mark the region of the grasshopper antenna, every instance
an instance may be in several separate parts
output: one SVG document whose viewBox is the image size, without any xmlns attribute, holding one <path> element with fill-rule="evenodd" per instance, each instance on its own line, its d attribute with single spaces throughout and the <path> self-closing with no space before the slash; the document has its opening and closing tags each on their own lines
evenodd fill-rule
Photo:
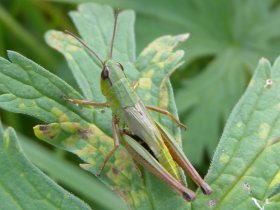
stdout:
<svg viewBox="0 0 280 210">
<path fill-rule="evenodd" d="M 88 46 L 83 40 L 71 32 L 67 30 L 65 30 L 65 33 L 73 37 L 74 38 L 80 43 L 90 52 L 99 60 L 103 67 L 104 62 L 102 60 L 95 51 L 94 51 L 89 47 Z"/>
<path fill-rule="evenodd" d="M 112 57 L 113 52 L 113 48 L 115 37 L 117 25 L 117 21 L 119 13 L 119 9 L 117 9 L 115 13 L 114 23 L 114 27 L 113 32 L 111 43 L 109 55 L 109 59 L 113 58 Z"/>
</svg>

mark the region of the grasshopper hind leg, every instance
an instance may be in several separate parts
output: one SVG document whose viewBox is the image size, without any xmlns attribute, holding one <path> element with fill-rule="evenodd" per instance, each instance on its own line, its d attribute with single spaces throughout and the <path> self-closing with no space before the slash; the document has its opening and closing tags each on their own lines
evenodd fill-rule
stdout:
<svg viewBox="0 0 280 210">
<path fill-rule="evenodd" d="M 151 154 L 140 144 L 132 136 L 128 135 L 124 135 L 125 146 L 131 155 L 132 154 L 133 159 L 149 171 L 160 178 L 174 190 L 178 192 L 186 201 L 193 201 L 196 197 L 195 193 L 191 190 L 185 186 L 179 181 L 172 176 Z"/>
<path fill-rule="evenodd" d="M 150 110 L 154 111 L 167 116 L 179 126 L 185 129 L 186 129 L 186 126 L 180 122 L 177 118 L 168 111 L 164 109 L 162 109 L 158 107 L 150 106 L 146 105 L 146 108 Z"/>
</svg>

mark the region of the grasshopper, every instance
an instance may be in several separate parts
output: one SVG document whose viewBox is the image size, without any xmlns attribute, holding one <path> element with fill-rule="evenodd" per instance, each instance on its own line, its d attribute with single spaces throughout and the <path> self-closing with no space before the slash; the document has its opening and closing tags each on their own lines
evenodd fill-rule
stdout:
<svg viewBox="0 0 280 210">
<path fill-rule="evenodd" d="M 202 190 L 204 194 L 210 194 L 212 191 L 211 187 L 202 179 L 173 138 L 160 123 L 156 122 L 150 115 L 149 110 L 157 112 L 166 115 L 178 125 L 184 127 L 172 114 L 167 111 L 160 108 L 149 106 L 144 104 L 135 91 L 136 87 L 132 87 L 124 72 L 123 66 L 112 59 L 114 42 L 117 25 L 118 11 L 115 15 L 113 34 L 108 59 L 104 61 L 100 58 L 96 52 L 89 48 L 83 40 L 67 30 L 66 33 L 72 36 L 99 60 L 102 66 L 101 77 L 101 90 L 106 99 L 106 102 L 96 102 L 69 98 L 65 97 L 65 100 L 71 103 L 77 104 L 111 108 L 112 112 L 112 128 L 114 143 L 114 147 L 108 154 L 104 160 L 99 172 L 99 176 L 106 163 L 119 146 L 121 138 L 124 145 L 135 161 L 166 182 L 171 188 L 179 193 L 185 200 L 190 201 L 194 200 L 196 195 L 193 191 L 187 188 L 184 174 L 182 168 L 190 177 Z"/>
</svg>

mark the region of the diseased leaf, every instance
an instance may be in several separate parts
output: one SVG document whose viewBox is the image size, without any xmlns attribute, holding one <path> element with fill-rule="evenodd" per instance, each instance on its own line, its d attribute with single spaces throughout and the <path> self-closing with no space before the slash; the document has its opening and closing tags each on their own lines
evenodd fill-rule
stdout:
<svg viewBox="0 0 280 210">
<path fill-rule="evenodd" d="M 157 39 L 148 45 L 141 53 L 137 59 L 135 66 L 140 72 L 140 77 L 137 82 L 138 82 L 137 93 L 140 97 L 146 104 L 155 106 L 170 111 L 174 116 L 178 118 L 176 106 L 174 102 L 174 98 L 172 86 L 170 84 L 169 77 L 174 71 L 178 67 L 182 64 L 181 60 L 184 54 L 183 50 L 178 50 L 173 52 L 175 47 L 181 42 L 183 42 L 188 38 L 189 34 L 183 34 L 176 36 L 167 36 L 161 37 Z M 179 144 L 181 144 L 180 130 L 176 124 L 166 117 L 164 117 L 161 115 L 156 115 L 164 122 L 165 126 L 172 130 Z"/>
<path fill-rule="evenodd" d="M 93 125 L 68 122 L 63 123 L 54 123 L 47 125 L 40 125 L 35 127 L 34 130 L 37 137 L 65 150 L 74 153 L 87 163 L 80 166 L 94 174 L 98 174 L 105 158 L 106 158 L 113 145 L 113 140 L 98 129 Z M 147 197 L 146 191 L 141 175 L 135 166 L 130 156 L 123 148 L 119 148 L 110 159 L 103 170 L 101 175 L 99 178 L 113 190 L 123 197 L 127 204 L 136 209 L 147 209 L 151 208 L 150 204 Z"/>
<path fill-rule="evenodd" d="M 9 128 L 4 131 L 1 126 L 0 133 L 0 169 L 1 173 L 0 180 L 0 209 L 11 209 L 15 210 L 30 209 L 42 209 L 46 210 L 61 209 L 70 210 L 68 209 L 79 210 L 84 209 L 89 210 L 90 208 L 83 202 L 59 186 L 50 179 L 37 168 L 25 157 L 19 144 L 15 133 L 13 129 Z"/>
<path fill-rule="evenodd" d="M 213 161 L 206 180 L 213 188 L 213 194 L 208 197 L 200 195 L 196 201 L 192 204 L 192 209 L 205 209 L 209 208 L 216 209 L 233 209 L 237 210 L 250 209 L 260 209 L 260 207 L 267 209 L 278 209 L 280 204 L 278 190 L 280 182 L 279 176 L 280 158 L 279 159 L 280 147 L 279 141 L 280 133 L 280 121 L 279 114 L 280 96 L 279 92 L 280 86 L 280 56 L 272 67 L 266 59 L 262 58 L 250 83 L 247 90 L 234 109 L 227 123 L 226 127 L 214 156 Z"/>
<path fill-rule="evenodd" d="M 85 171 L 81 170 L 78 165 L 74 165 L 74 164 L 64 159 L 57 155 L 57 150 L 50 150 L 43 145 L 39 144 L 35 139 L 30 139 L 25 136 L 17 134 L 20 140 L 20 144 L 22 147 L 24 152 L 30 161 L 38 167 L 54 180 L 64 186 L 67 186 L 67 189 L 72 192 L 74 191 L 76 195 L 82 196 L 85 201 L 91 201 L 87 204 L 93 205 L 94 209 L 99 209 L 99 207 L 103 208 L 107 210 L 126 209 L 124 202 L 121 202 L 119 198 L 111 191 L 107 188 L 95 177 Z M 110 200 L 110 203 L 107 202 Z"/>
</svg>

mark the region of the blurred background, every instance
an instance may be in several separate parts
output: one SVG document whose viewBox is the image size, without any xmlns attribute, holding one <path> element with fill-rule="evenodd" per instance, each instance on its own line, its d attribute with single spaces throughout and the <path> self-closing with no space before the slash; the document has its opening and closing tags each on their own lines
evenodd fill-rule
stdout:
<svg viewBox="0 0 280 210">
<path fill-rule="evenodd" d="M 57 0 L 53 1 L 29 0 L 0 0 L 0 56 L 6 57 L 6 50 L 14 50 L 26 56 L 62 78 L 75 87 L 77 87 L 71 75 L 64 58 L 58 53 L 47 46 L 44 40 L 44 33 L 50 29 L 76 31 L 68 16 L 68 12 L 76 9 L 77 4 L 84 2 L 96 2 L 122 9 L 133 9 L 136 13 L 136 41 L 138 55 L 149 42 L 162 35 L 190 32 L 191 36 L 188 41 L 178 48 L 185 50 L 184 65 L 173 74 L 171 78 L 181 121 L 188 126 L 187 132 L 182 132 L 184 150 L 191 161 L 199 170 L 202 174 L 206 174 L 212 157 L 218 142 L 227 118 L 235 104 L 243 93 L 260 58 L 265 57 L 272 61 L 280 54 L 280 0 L 218 0 L 214 1 L 196 0 L 143 0 L 139 1 L 123 0 L 93 0 L 89 1 L 77 0 Z M 36 121 L 31 117 L 9 113 L 1 110 L 1 118 L 5 125 L 13 126 L 20 135 L 21 143 L 28 158 L 61 185 L 88 203 L 95 209 L 123 209 L 123 203 L 94 177 L 81 170 L 77 165 L 81 162 L 73 156 L 50 146 L 34 138 L 32 127 L 40 122 Z"/>
</svg>

